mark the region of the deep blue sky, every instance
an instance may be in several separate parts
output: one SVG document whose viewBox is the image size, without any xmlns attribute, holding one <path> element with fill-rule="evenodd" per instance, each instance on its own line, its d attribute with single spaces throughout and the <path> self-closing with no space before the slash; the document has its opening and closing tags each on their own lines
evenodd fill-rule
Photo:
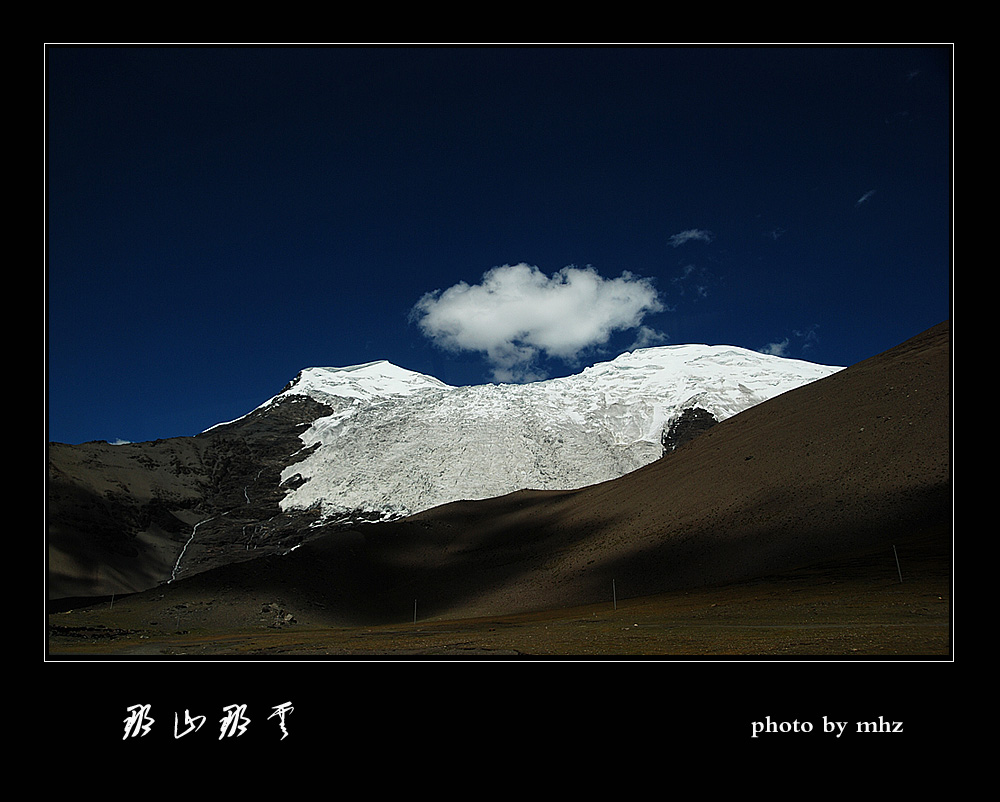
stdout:
<svg viewBox="0 0 1000 802">
<path fill-rule="evenodd" d="M 275 394 L 305 366 L 345 366 L 382 358 L 457 385 L 496 380 L 497 351 L 449 350 L 413 309 L 428 292 L 431 307 L 452 296 L 450 343 L 475 349 L 489 336 L 533 358 L 520 375 L 565 375 L 642 342 L 733 344 L 828 364 L 849 365 L 886 349 L 951 316 L 952 52 L 947 48 L 74 48 L 54 47 L 46 55 L 47 326 L 48 440 L 76 443 L 96 439 L 137 441 L 188 435 L 245 413 Z M 568 265 L 581 269 L 610 323 L 556 351 L 550 338 L 579 324 L 588 294 L 561 293 Z M 517 265 L 532 286 L 517 285 L 511 269 L 501 309 L 469 308 L 501 297 L 480 287 L 488 270 Z M 615 318 L 626 287 L 656 298 Z M 490 328 L 520 320 L 519 292 L 529 306 L 520 340 Z"/>
</svg>

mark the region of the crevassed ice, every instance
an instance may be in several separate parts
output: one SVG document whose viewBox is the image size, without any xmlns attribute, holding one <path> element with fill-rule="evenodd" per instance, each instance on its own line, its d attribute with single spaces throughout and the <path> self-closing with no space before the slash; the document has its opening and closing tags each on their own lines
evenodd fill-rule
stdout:
<svg viewBox="0 0 1000 802">
<path fill-rule="evenodd" d="M 572 489 L 614 478 L 656 460 L 662 454 L 661 433 L 669 422 L 689 406 L 700 406 L 721 420 L 786 391 L 831 374 L 842 368 L 771 356 L 729 346 L 688 345 L 641 349 L 586 369 L 573 376 L 521 385 L 453 386 L 382 361 L 346 368 L 315 368 L 301 372 L 296 382 L 282 394 L 309 394 L 321 400 L 341 399 L 335 414 L 318 420 L 302 434 L 303 443 L 320 445 L 308 458 L 286 469 L 287 477 L 298 473 L 308 480 L 284 497 L 283 510 L 318 508 L 329 518 L 357 509 L 400 516 L 456 500 L 494 497 L 520 489 Z"/>
</svg>

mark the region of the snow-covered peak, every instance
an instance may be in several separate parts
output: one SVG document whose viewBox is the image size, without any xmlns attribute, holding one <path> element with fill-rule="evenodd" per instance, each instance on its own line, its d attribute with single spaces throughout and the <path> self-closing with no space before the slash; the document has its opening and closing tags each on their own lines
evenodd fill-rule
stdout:
<svg viewBox="0 0 1000 802">
<path fill-rule="evenodd" d="M 644 348 L 624 353 L 612 360 L 586 368 L 580 373 L 563 379 L 549 380 L 554 385 L 587 385 L 624 394 L 638 391 L 676 393 L 686 384 L 697 390 L 705 385 L 719 386 L 726 383 L 742 383 L 746 386 L 763 385 L 772 387 L 788 380 L 795 386 L 809 380 L 823 377 L 840 368 L 764 354 L 735 346 L 718 346 L 693 344 Z"/>
<path fill-rule="evenodd" d="M 289 395 L 306 395 L 323 402 L 333 399 L 355 399 L 363 401 L 405 396 L 428 390 L 447 390 L 449 386 L 435 378 L 399 367 L 385 360 L 380 360 L 361 364 L 344 367 L 316 367 L 304 369 L 276 398 Z"/>
<path fill-rule="evenodd" d="M 313 367 L 304 369 L 279 393 L 259 405 L 253 412 L 265 410 L 291 396 L 306 396 L 332 407 L 339 417 L 349 416 L 360 406 L 367 406 L 383 400 L 405 397 L 430 390 L 448 390 L 453 389 L 436 378 L 399 367 L 384 359 L 361 364 L 343 367 Z M 242 420 L 245 415 L 235 420 L 217 424 L 211 427 L 207 431 Z"/>
</svg>

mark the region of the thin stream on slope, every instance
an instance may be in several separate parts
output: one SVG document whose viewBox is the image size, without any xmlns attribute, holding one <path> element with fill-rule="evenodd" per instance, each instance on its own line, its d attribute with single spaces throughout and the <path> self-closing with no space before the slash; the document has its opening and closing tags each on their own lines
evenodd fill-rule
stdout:
<svg viewBox="0 0 1000 802">
<path fill-rule="evenodd" d="M 198 527 L 207 522 L 214 519 L 209 518 L 198 522 L 194 526 L 191 534 L 178 556 L 172 571 L 170 580 L 168 580 L 168 584 L 174 581 L 182 559 L 188 547 L 195 537 Z"/>
<path fill-rule="evenodd" d="M 198 527 L 214 519 L 214 517 L 202 520 L 195 524 L 189 537 L 177 558 L 171 573 L 171 577 L 166 584 L 172 583 L 176 578 L 181 562 L 188 547 L 194 541 Z M 248 493 L 248 486 L 244 486 L 243 490 L 247 505 L 251 504 Z M 256 483 L 264 469 L 260 469 L 255 480 Z M 221 514 L 227 515 L 228 511 Z M 246 527 L 243 527 L 244 535 Z M 250 545 L 247 545 L 248 550 Z"/>
</svg>

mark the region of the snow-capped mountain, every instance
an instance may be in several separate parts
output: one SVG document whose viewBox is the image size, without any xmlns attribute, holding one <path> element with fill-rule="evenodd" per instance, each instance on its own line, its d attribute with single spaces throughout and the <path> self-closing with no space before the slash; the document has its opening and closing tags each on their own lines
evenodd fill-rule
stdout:
<svg viewBox="0 0 1000 802">
<path fill-rule="evenodd" d="M 813 500 L 829 499 L 849 532 L 882 531 L 899 499 L 916 499 L 913 515 L 947 507 L 949 328 L 945 323 L 888 352 L 845 369 L 780 358 L 732 347 L 682 346 L 638 350 L 571 376 L 532 384 L 455 387 L 385 362 L 304 370 L 281 392 L 244 416 L 196 435 L 137 443 L 49 444 L 46 505 L 49 599 L 72 604 L 76 598 L 133 593 L 230 566 L 280 558 L 320 540 L 361 560 L 377 583 L 381 567 L 395 566 L 392 538 L 356 526 L 461 499 L 497 498 L 485 507 L 519 523 L 536 532 L 543 522 L 522 518 L 522 497 L 501 498 L 516 489 L 586 489 L 563 497 L 526 496 L 568 506 L 570 518 L 551 521 L 553 528 L 617 527 L 620 515 L 638 520 L 655 507 L 663 520 L 682 501 L 693 515 L 704 500 L 711 538 L 719 516 L 730 516 L 730 499 L 743 497 L 755 527 L 763 520 L 747 493 L 768 484 L 777 513 L 773 526 L 798 526 L 814 502 L 785 494 L 790 477 L 803 476 L 803 494 L 813 499 L 812 487 L 837 486 Z M 477 567 L 508 558 L 510 542 L 499 544 L 480 526 L 475 542 L 495 544 L 474 558 Z M 399 525 L 419 534 L 430 519 L 459 521 L 470 510 L 463 506 Z M 686 439 L 733 415 L 712 434 L 711 448 L 685 448 Z M 631 550 L 628 534 L 612 535 L 610 547 Z M 592 564 L 590 547 L 565 565 Z M 438 559 L 436 534 L 422 540 Z M 867 503 L 867 524 L 850 518 Z M 456 527 L 448 542 L 461 543 L 466 533 Z M 703 470 L 711 487 L 699 487 Z M 867 482 L 880 487 L 869 497 Z"/>
<path fill-rule="evenodd" d="M 834 373 L 842 368 L 771 356 L 732 346 L 681 345 L 640 349 L 586 369 L 576 375 L 527 384 L 496 384 L 456 387 L 381 360 L 344 368 L 306 368 L 278 395 L 264 403 L 257 411 L 307 396 L 334 411 L 314 421 L 299 434 L 307 456 L 285 469 L 280 478 L 288 491 L 280 503 L 282 511 L 319 510 L 323 523 L 359 514 L 376 519 L 396 518 L 456 500 L 496 497 L 521 489 L 573 489 L 612 479 L 639 468 L 662 456 L 664 435 L 685 410 L 704 410 L 718 422 L 779 394 Z"/>
</svg>

